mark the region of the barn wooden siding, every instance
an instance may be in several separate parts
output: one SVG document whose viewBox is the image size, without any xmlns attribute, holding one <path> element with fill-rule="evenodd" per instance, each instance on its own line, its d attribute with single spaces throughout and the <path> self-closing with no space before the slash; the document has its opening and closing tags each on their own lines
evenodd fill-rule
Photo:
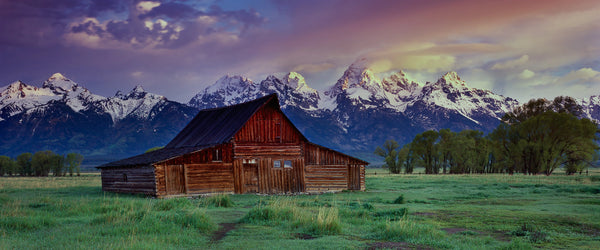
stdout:
<svg viewBox="0 0 600 250">
<path fill-rule="evenodd" d="M 289 143 L 299 144 L 304 137 L 300 133 L 278 108 L 276 107 L 277 103 L 272 101 L 257 111 L 235 135 L 234 140 L 237 144 L 250 143 L 272 144 Z"/>
<path fill-rule="evenodd" d="M 304 148 L 306 165 L 305 168 L 305 178 L 306 192 L 317 192 L 349 190 L 365 190 L 365 185 L 364 181 L 365 175 L 364 163 L 351 157 L 345 155 L 327 148 L 310 143 L 306 143 Z"/>
<path fill-rule="evenodd" d="M 156 191 L 155 181 L 154 168 L 150 166 L 144 167 L 118 168 L 105 168 L 101 170 L 102 191 L 125 193 L 130 193 L 149 194 L 154 195 Z"/>
<path fill-rule="evenodd" d="M 304 161 L 302 157 L 302 143 L 304 139 L 302 135 L 285 116 L 280 110 L 277 102 L 271 101 L 256 112 L 235 135 L 233 151 L 235 155 L 233 166 L 236 178 L 235 187 L 235 193 L 256 193 L 271 194 L 304 192 Z M 292 167 L 283 167 L 284 161 L 290 161 Z M 274 167 L 274 161 L 280 161 L 281 166 L 277 168 Z"/>
<path fill-rule="evenodd" d="M 223 144 L 196 152 L 171 159 L 155 165 L 156 181 L 156 195 L 160 197 L 166 196 L 202 194 L 211 193 L 230 193 L 234 192 L 234 182 L 232 158 L 232 144 Z M 215 148 L 221 152 L 222 159 L 218 162 L 213 159 Z"/>
</svg>

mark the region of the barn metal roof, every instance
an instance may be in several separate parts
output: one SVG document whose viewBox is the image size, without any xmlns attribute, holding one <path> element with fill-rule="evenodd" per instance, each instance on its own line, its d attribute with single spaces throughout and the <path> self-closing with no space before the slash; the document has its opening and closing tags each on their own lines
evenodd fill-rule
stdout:
<svg viewBox="0 0 600 250">
<path fill-rule="evenodd" d="M 260 108 L 273 99 L 278 103 L 277 94 L 273 94 L 251 101 L 235 105 L 219 108 L 201 110 L 189 124 L 170 142 L 164 148 L 194 147 L 200 145 L 213 144 L 221 144 L 229 141 Z"/>
<path fill-rule="evenodd" d="M 151 164 L 167 160 L 183 155 L 201 150 L 207 148 L 211 147 L 213 145 L 208 145 L 204 146 L 193 147 L 171 148 L 164 148 L 139 155 L 116 161 L 105 164 L 97 167 L 98 168 L 123 167 L 124 166 L 138 166 L 151 165 Z"/>
</svg>

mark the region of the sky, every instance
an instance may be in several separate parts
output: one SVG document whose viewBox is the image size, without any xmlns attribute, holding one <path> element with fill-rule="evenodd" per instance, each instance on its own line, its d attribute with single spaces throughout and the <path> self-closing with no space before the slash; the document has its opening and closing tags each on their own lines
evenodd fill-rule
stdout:
<svg viewBox="0 0 600 250">
<path fill-rule="evenodd" d="M 385 75 L 400 70 L 407 72 L 408 76 L 420 82 L 435 81 L 446 72 L 455 70 L 470 87 L 485 89 L 523 101 L 535 98 L 553 98 L 560 95 L 582 98 L 600 94 L 600 2 L 596 0 L 529 0 L 501 0 L 495 1 L 465 0 L 269 0 L 141 1 L 135 0 L 0 0 L 0 87 L 19 80 L 37 87 L 53 73 L 59 72 L 96 94 L 111 96 L 119 90 L 128 92 L 136 85 L 142 85 L 147 91 L 163 95 L 169 99 L 183 103 L 224 75 L 242 75 L 259 82 L 271 74 L 279 76 L 294 70 L 304 76 L 308 85 L 321 91 L 333 85 L 351 63 L 361 58 L 367 58 L 375 72 Z"/>
</svg>

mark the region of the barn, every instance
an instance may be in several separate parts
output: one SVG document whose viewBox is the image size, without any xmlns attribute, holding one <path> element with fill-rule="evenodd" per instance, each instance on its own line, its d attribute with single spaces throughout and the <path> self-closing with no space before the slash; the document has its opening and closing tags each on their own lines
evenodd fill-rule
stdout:
<svg viewBox="0 0 600 250">
<path fill-rule="evenodd" d="M 146 194 L 159 197 L 186 196 L 217 193 L 249 193 L 272 194 L 297 193 L 315 193 L 348 190 L 365 190 L 365 167 L 369 163 L 364 161 L 316 144 L 309 142 L 281 111 L 277 95 L 273 94 L 252 101 L 220 108 L 201 110 L 183 130 L 162 149 L 157 150 L 106 164 L 98 167 L 101 171 L 102 190 L 110 192 Z"/>
</svg>

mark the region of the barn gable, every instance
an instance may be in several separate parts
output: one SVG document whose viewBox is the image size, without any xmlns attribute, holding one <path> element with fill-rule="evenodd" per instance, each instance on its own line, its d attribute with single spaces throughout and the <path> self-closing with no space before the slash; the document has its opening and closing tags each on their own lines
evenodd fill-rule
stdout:
<svg viewBox="0 0 600 250">
<path fill-rule="evenodd" d="M 200 111 L 184 129 L 162 149 L 98 166 L 102 171 L 102 183 L 104 191 L 151 194 L 158 197 L 214 193 L 286 193 L 336 191 L 347 189 L 364 190 L 364 168 L 368 163 L 361 160 L 309 142 L 280 109 L 277 95 L 273 94 L 248 102 L 231 106 Z M 144 187 L 143 191 L 136 187 Z"/>
</svg>

